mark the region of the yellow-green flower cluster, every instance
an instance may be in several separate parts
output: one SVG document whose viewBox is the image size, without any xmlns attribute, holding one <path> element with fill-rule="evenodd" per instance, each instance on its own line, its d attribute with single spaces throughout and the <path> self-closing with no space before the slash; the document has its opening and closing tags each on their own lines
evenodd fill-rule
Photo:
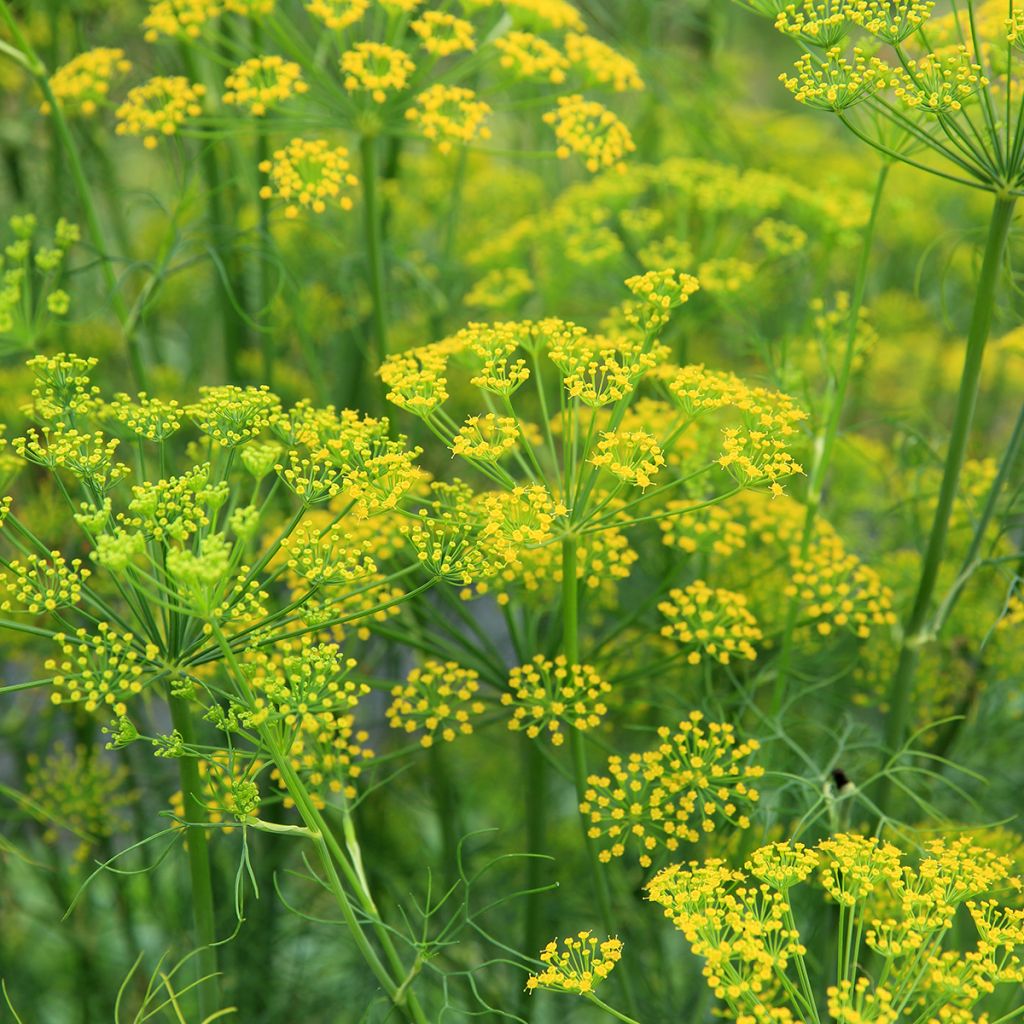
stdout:
<svg viewBox="0 0 1024 1024">
<path fill-rule="evenodd" d="M 545 965 L 544 969 L 528 978 L 526 988 L 530 992 L 540 989 L 584 995 L 591 992 L 608 977 L 621 958 L 622 942 L 616 938 L 609 938 L 601 942 L 588 931 L 580 931 L 577 936 L 563 939 L 560 946 L 556 939 L 549 942 L 539 956 Z"/>
<path fill-rule="evenodd" d="M 436 144 L 439 152 L 445 154 L 450 152 L 454 144 L 467 144 L 477 139 L 485 140 L 490 137 L 490 129 L 483 123 L 491 113 L 491 108 L 470 89 L 437 83 L 417 95 L 414 105 L 407 109 L 405 117 L 415 124 L 424 137 Z"/>
<path fill-rule="evenodd" d="M 590 458 L 591 464 L 603 469 L 622 481 L 644 489 L 652 483 L 653 478 L 665 463 L 665 458 L 657 441 L 650 433 L 640 431 L 603 432 Z"/>
<path fill-rule="evenodd" d="M 470 22 L 444 11 L 428 10 L 410 24 L 411 28 L 419 38 L 424 49 L 435 57 L 442 58 L 461 51 L 471 52 L 476 49 L 474 29 Z"/>
<path fill-rule="evenodd" d="M 231 820 L 240 820 L 257 814 L 260 802 L 259 790 L 255 778 L 263 766 L 261 761 L 249 758 L 235 751 L 220 750 L 207 757 L 195 758 L 199 782 L 199 792 L 191 793 L 189 798 L 202 804 L 207 821 L 219 825 Z M 179 790 L 170 797 L 171 810 L 179 820 L 186 820 L 186 808 L 183 793 Z M 219 831 L 230 834 L 232 827 L 226 826 Z"/>
<path fill-rule="evenodd" d="M 415 64 L 405 52 L 388 45 L 376 42 L 361 42 L 343 54 L 340 63 L 346 90 L 355 93 L 368 93 L 375 103 L 382 104 L 388 99 L 389 94 L 405 89 L 415 69 Z"/>
<path fill-rule="evenodd" d="M 556 140 L 556 156 L 566 160 L 574 153 L 582 157 L 588 170 L 594 173 L 600 170 L 610 168 L 621 171 L 625 170 L 624 160 L 636 147 L 628 128 L 614 113 L 597 101 L 588 100 L 578 93 L 567 97 L 559 97 L 556 109 L 545 114 L 544 121 L 553 128 Z"/>
<path fill-rule="evenodd" d="M 103 414 L 119 424 L 138 438 L 158 443 L 164 441 L 180 428 L 182 412 L 180 404 L 175 400 L 162 400 L 141 392 L 133 399 L 125 393 L 120 393 L 104 406 Z"/>
<path fill-rule="evenodd" d="M 452 743 L 459 735 L 470 735 L 473 731 L 472 717 L 481 715 L 485 709 L 484 703 L 478 698 L 479 676 L 475 671 L 461 667 L 457 663 L 428 660 L 425 664 L 410 671 L 404 684 L 397 685 L 391 690 L 392 702 L 386 711 L 386 716 L 392 728 L 420 734 L 420 745 L 430 748 L 439 739 Z"/>
<path fill-rule="evenodd" d="M 117 123 L 115 130 L 118 135 L 142 136 L 144 147 L 151 149 L 156 148 L 159 138 L 175 135 L 186 122 L 199 116 L 203 110 L 202 99 L 207 89 L 202 83 L 192 83 L 183 76 L 157 76 L 131 89 L 116 113 Z"/>
<path fill-rule="evenodd" d="M 223 103 L 245 107 L 251 116 L 261 117 L 274 107 L 290 98 L 307 92 L 309 87 L 303 79 L 300 66 L 277 55 L 264 55 L 246 60 L 231 72 L 225 79 L 225 91 L 222 96 Z"/>
<path fill-rule="evenodd" d="M 65 112 L 90 117 L 107 103 L 111 85 L 118 78 L 128 73 L 133 66 L 121 48 L 98 47 L 78 55 L 56 70 L 48 82 L 54 98 Z M 50 105 L 48 100 L 41 105 L 42 113 L 50 113 Z"/>
<path fill-rule="evenodd" d="M 712 832 L 719 817 L 740 830 L 750 827 L 746 809 L 760 798 L 750 781 L 763 776 L 763 768 L 745 761 L 760 748 L 756 740 L 738 742 L 731 724 L 704 721 L 704 715 L 695 711 L 674 730 L 663 726 L 657 732 L 661 742 L 651 750 L 630 754 L 626 760 L 616 755 L 609 759 L 606 775 L 590 775 L 580 810 L 588 825 L 588 836 L 602 847 L 599 855 L 603 863 L 624 855 L 630 846 L 637 847 L 640 866 L 650 867 L 658 850 L 675 851 L 681 842 L 697 842 L 701 834 Z"/>
<path fill-rule="evenodd" d="M 81 627 L 71 636 L 57 633 L 53 639 L 60 651 L 60 656 L 46 661 L 45 668 L 54 673 L 51 700 L 54 704 L 82 702 L 86 711 L 109 710 L 118 715 L 126 715 L 128 698 L 141 692 L 146 682 L 156 671 L 152 663 L 158 658 L 159 648 L 151 642 L 145 642 L 131 633 L 119 632 L 106 622 L 99 622 L 93 634 Z"/>
<path fill-rule="evenodd" d="M 903 1007 L 915 1018 L 924 1006 L 936 1021 L 975 1021 L 974 1008 L 1000 984 L 1018 984 L 1024 973 L 1016 948 L 1024 941 L 1024 914 L 1002 906 L 990 893 L 1022 887 L 1020 880 L 1010 876 L 1010 860 L 974 845 L 969 835 L 928 841 L 921 857 L 911 864 L 898 848 L 877 838 L 842 833 L 821 841 L 813 851 L 799 844 L 774 843 L 755 852 L 739 872 L 717 860 L 667 867 L 649 883 L 649 896 L 685 935 L 695 954 L 705 959 L 704 975 L 712 990 L 736 1020 L 796 1021 L 819 989 L 788 897 L 792 889 L 814 880 L 838 906 L 837 932 L 839 975 L 826 993 L 832 1019 L 853 1023 L 903 1020 Z M 960 906 L 968 911 L 978 935 L 963 948 L 946 948 Z"/>
<path fill-rule="evenodd" d="M 258 169 L 269 177 L 270 183 L 261 187 L 259 194 L 262 199 L 281 198 L 285 203 L 285 216 L 291 219 L 298 217 L 301 207 L 316 213 L 324 213 L 330 204 L 348 212 L 354 204 L 349 192 L 359 184 L 358 178 L 351 172 L 348 150 L 343 146 L 333 147 L 324 139 L 310 140 L 294 137 L 286 146 L 273 152 L 272 158 L 260 162 Z"/>
<path fill-rule="evenodd" d="M 199 400 L 185 407 L 185 413 L 203 434 L 218 446 L 230 448 L 240 446 L 257 437 L 270 426 L 280 411 L 280 401 L 266 386 L 241 388 L 235 385 L 201 386 Z"/>
<path fill-rule="evenodd" d="M 58 743 L 43 759 L 35 751 L 27 754 L 26 790 L 46 830 L 43 837 L 46 842 L 56 842 L 63 828 L 71 831 L 82 841 L 74 859 L 84 859 L 95 842 L 110 837 L 129 825 L 125 810 L 138 799 L 138 793 L 128 788 L 130 772 L 126 765 L 116 765 L 99 756 L 95 747 L 77 744 L 71 752 L 62 743 Z"/>
<path fill-rule="evenodd" d="M 34 615 L 48 613 L 78 604 L 82 596 L 82 586 L 92 573 L 83 567 L 81 560 L 76 558 L 68 562 L 60 551 L 49 552 L 49 558 L 32 553 L 27 554 L 23 561 L 15 560 L 10 563 L 2 582 L 8 596 L 0 604 L 0 610 L 25 612 Z"/>
<path fill-rule="evenodd" d="M 546 735 L 555 746 L 565 743 L 565 726 L 581 731 L 596 729 L 607 712 L 605 701 L 612 688 L 590 665 L 571 664 L 561 655 L 552 660 L 537 654 L 530 663 L 512 668 L 508 682 L 509 690 L 502 694 L 501 703 L 513 710 L 508 727 L 514 731 L 524 731 L 531 739 Z"/>
<path fill-rule="evenodd" d="M 661 634 L 677 642 L 686 651 L 689 664 L 698 665 L 706 659 L 728 665 L 733 659 L 752 660 L 756 658 L 755 644 L 763 638 L 755 618 L 747 608 L 747 600 L 743 595 L 721 588 L 712 588 L 702 580 L 697 580 L 683 589 L 675 588 L 670 591 L 668 599 L 659 603 L 659 611 L 669 621 L 661 630 Z"/>
</svg>

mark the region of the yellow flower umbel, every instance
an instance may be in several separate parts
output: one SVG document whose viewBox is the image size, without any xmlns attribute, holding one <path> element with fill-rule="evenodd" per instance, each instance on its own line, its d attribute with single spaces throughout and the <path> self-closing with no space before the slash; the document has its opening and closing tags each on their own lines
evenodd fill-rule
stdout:
<svg viewBox="0 0 1024 1024">
<path fill-rule="evenodd" d="M 635 845 L 640 866 L 649 867 L 658 849 L 677 851 L 680 842 L 696 843 L 702 833 L 713 832 L 718 817 L 741 829 L 749 828 L 749 819 L 742 809 L 759 800 L 759 793 L 748 782 L 763 775 L 763 767 L 741 763 L 760 748 L 755 739 L 738 744 L 731 724 L 703 723 L 703 714 L 695 711 L 673 731 L 666 726 L 657 730 L 661 743 L 651 750 L 632 754 L 625 760 L 616 755 L 609 758 L 606 776 L 590 775 L 580 810 L 588 824 L 588 836 L 601 846 L 600 859 L 604 862 L 624 855 L 628 847 Z"/>
<path fill-rule="evenodd" d="M 682 589 L 674 588 L 658 608 L 668 621 L 660 633 L 682 645 L 690 665 L 699 665 L 705 658 L 726 665 L 733 659 L 753 660 L 757 657 L 754 645 L 762 639 L 762 634 L 754 617 L 747 608 L 746 598 L 740 594 L 720 588 L 711 588 L 700 579 Z"/>
<path fill-rule="evenodd" d="M 547 966 L 537 974 L 531 974 L 526 983 L 527 991 L 532 992 L 539 988 L 587 996 L 608 977 L 621 957 L 622 942 L 614 937 L 601 942 L 588 931 L 580 931 L 577 936 L 563 939 L 560 948 L 557 940 L 552 940 L 540 954 L 540 959 Z"/>
<path fill-rule="evenodd" d="M 43 837 L 45 842 L 56 842 L 63 828 L 72 831 L 81 842 L 74 856 L 76 861 L 84 860 L 94 844 L 128 827 L 129 821 L 125 809 L 138 800 L 138 792 L 128 788 L 131 773 L 127 766 L 114 764 L 99 756 L 96 748 L 78 744 L 71 753 L 59 742 L 44 759 L 34 752 L 27 755 L 26 790 L 41 820 L 47 827 Z"/>
<path fill-rule="evenodd" d="M 416 67 L 408 54 L 391 46 L 375 42 L 361 42 L 341 55 L 340 66 L 344 76 L 344 87 L 351 93 L 369 93 L 375 103 L 382 104 L 387 100 L 389 94 L 405 89 Z"/>
<path fill-rule="evenodd" d="M 645 431 L 603 432 L 590 460 L 591 464 L 604 469 L 621 481 L 644 489 L 651 485 L 653 478 L 665 463 L 661 449 L 654 437 Z"/>
<path fill-rule="evenodd" d="M 23 561 L 15 560 L 9 563 L 6 573 L 0 579 L 7 597 L 0 601 L 0 610 L 20 612 L 37 615 L 76 605 L 81 599 L 83 585 L 92 573 L 83 567 L 80 559 L 65 560 L 61 552 L 54 550 L 45 558 L 30 552 Z"/>
<path fill-rule="evenodd" d="M 489 414 L 468 417 L 466 421 L 454 436 L 451 448 L 453 454 L 473 460 L 496 461 L 514 449 L 519 439 L 519 431 L 517 421 L 512 417 L 504 417 Z"/>
<path fill-rule="evenodd" d="M 527 80 L 542 79 L 557 85 L 565 81 L 570 64 L 568 58 L 545 39 L 528 32 L 513 30 L 496 39 L 494 45 L 500 54 L 499 63 L 502 68 L 515 72 L 517 76 Z"/>
<path fill-rule="evenodd" d="M 265 200 L 277 197 L 285 201 L 285 216 L 291 219 L 298 217 L 301 208 L 322 214 L 331 206 L 347 211 L 352 209 L 354 204 L 349 192 L 359 184 L 358 178 L 350 172 L 349 153 L 345 147 L 331 147 L 326 140 L 310 140 L 295 138 L 285 147 L 274 152 L 273 157 L 260 163 L 259 170 L 268 175 L 271 182 L 260 189 L 260 197 Z"/>
<path fill-rule="evenodd" d="M 151 663 L 159 656 L 159 648 L 151 642 L 146 642 L 132 634 L 118 632 L 105 622 L 100 622 L 92 635 L 82 627 L 72 637 L 56 633 L 53 638 L 60 650 L 61 657 L 48 660 L 44 666 L 54 673 L 52 703 L 83 703 L 86 711 L 109 709 L 119 716 L 127 712 L 126 700 L 142 691 L 148 676 L 154 675 L 157 670 Z"/>
<path fill-rule="evenodd" d="M 197 117 L 202 113 L 202 99 L 206 91 L 205 85 L 191 83 L 184 76 L 158 76 L 130 90 L 124 102 L 116 112 L 118 123 L 115 130 L 118 135 L 142 136 L 144 147 L 154 149 L 160 137 L 173 136 L 189 119 Z"/>
<path fill-rule="evenodd" d="M 259 790 L 255 779 L 262 767 L 262 763 L 230 750 L 218 750 L 207 758 L 196 758 L 200 790 L 191 797 L 200 802 L 210 823 L 219 824 L 257 814 L 260 801 Z M 179 790 L 170 797 L 172 812 L 181 820 L 186 820 L 185 799 Z M 226 825 L 220 831 L 230 833 L 232 828 Z"/>
<path fill-rule="evenodd" d="M 846 6 L 846 17 L 869 33 L 892 45 L 899 44 L 919 29 L 929 18 L 935 6 L 934 0 L 884 0 L 855 0 Z"/>
<path fill-rule="evenodd" d="M 502 694 L 501 703 L 514 709 L 508 727 L 514 731 L 524 730 L 531 739 L 546 734 L 556 747 L 565 741 L 564 725 L 582 731 L 596 728 L 608 710 L 604 700 L 612 687 L 589 665 L 569 665 L 562 655 L 551 661 L 539 654 L 529 664 L 513 668 L 509 677 L 509 691 Z"/>
<path fill-rule="evenodd" d="M 446 154 L 450 152 L 454 144 L 467 144 L 477 139 L 486 139 L 490 137 L 490 131 L 483 122 L 491 113 L 490 106 L 478 98 L 472 90 L 463 87 L 436 84 L 417 95 L 415 105 L 407 109 L 405 116 L 409 121 L 414 123 L 425 138 L 435 143 L 439 152 Z"/>
<path fill-rule="evenodd" d="M 918 108 L 929 113 L 938 114 L 960 110 L 971 97 L 990 83 L 983 75 L 982 69 L 966 46 L 958 46 L 949 51 L 929 54 L 916 60 L 909 60 L 906 67 L 896 71 L 894 94 L 912 109 Z"/>
<path fill-rule="evenodd" d="M 225 79 L 225 92 L 222 97 L 224 103 L 245 107 L 252 116 L 262 117 L 275 106 L 294 96 L 300 95 L 308 91 L 308 86 L 301 76 L 301 69 L 297 63 L 285 60 L 276 54 L 251 58 L 240 65 Z"/>
<path fill-rule="evenodd" d="M 847 14 L 848 0 L 800 0 L 800 2 L 786 4 L 777 15 L 775 25 L 778 30 L 812 45 L 826 48 L 834 45 L 844 38 L 848 30 Z"/>
<path fill-rule="evenodd" d="M 143 20 L 144 38 L 146 42 L 153 43 L 163 36 L 175 37 L 187 39 L 196 39 L 202 34 L 203 26 L 221 13 L 221 4 L 215 0 L 155 0 Z"/>
<path fill-rule="evenodd" d="M 55 71 L 49 81 L 54 97 L 66 113 L 80 114 L 86 117 L 94 115 L 100 107 L 107 105 L 111 84 L 118 78 L 131 70 L 132 64 L 121 48 L 98 47 L 78 55 Z M 42 113 L 48 113 L 50 109 L 48 101 L 41 105 Z"/>
<path fill-rule="evenodd" d="M 544 121 L 553 128 L 557 142 L 556 155 L 562 159 L 568 159 L 573 152 L 582 156 L 589 171 L 593 173 L 603 169 L 625 170 L 624 158 L 636 148 L 629 130 L 614 113 L 596 101 L 585 99 L 581 94 L 560 98 L 556 110 L 544 114 Z"/>
<path fill-rule="evenodd" d="M 1016 948 L 1024 939 L 1024 915 L 985 895 L 1005 889 L 1020 890 L 1021 880 L 1009 876 L 1010 860 L 980 849 L 966 836 L 928 842 L 921 857 L 910 863 L 897 848 L 874 837 L 838 833 L 810 850 L 800 844 L 774 843 L 755 852 L 739 872 L 718 861 L 668 867 L 647 886 L 650 896 L 686 937 L 695 954 L 705 959 L 705 979 L 732 1019 L 780 1022 L 800 1021 L 822 987 L 820 960 L 808 960 L 789 897 L 790 889 L 807 884 L 819 884 L 837 905 L 835 922 L 837 978 L 826 990 L 831 1019 L 854 1024 L 924 1020 L 953 1023 L 988 1019 L 976 1016 L 985 998 L 1001 984 L 1018 985 L 1024 972 Z M 962 905 L 974 921 L 977 936 L 965 936 L 952 926 Z"/>
<path fill-rule="evenodd" d="M 816 108 L 838 112 L 844 111 L 888 87 L 890 70 L 876 58 L 869 59 L 859 48 L 854 48 L 851 62 L 838 47 L 832 47 L 820 58 L 806 52 L 794 64 L 795 75 L 780 74 L 779 79 L 796 100 Z"/>
<path fill-rule="evenodd" d="M 583 69 L 593 81 L 611 87 L 615 92 L 640 91 L 645 87 L 639 73 L 636 64 L 593 36 L 570 32 L 565 37 L 566 54 L 570 63 Z"/>
<path fill-rule="evenodd" d="M 341 31 L 360 21 L 370 6 L 369 0 L 310 0 L 305 5 L 306 10 L 315 18 L 322 22 L 327 28 L 336 31 Z"/>
<path fill-rule="evenodd" d="M 439 739 L 452 743 L 459 735 L 470 735 L 473 731 L 472 718 L 485 712 L 485 704 L 476 696 L 479 689 L 479 677 L 475 671 L 463 668 L 453 662 L 443 663 L 429 659 L 422 668 L 415 668 L 408 674 L 405 684 L 395 686 L 391 692 L 393 699 L 385 714 L 392 728 L 403 730 L 408 733 L 420 732 L 420 744 L 427 749 Z"/>
<path fill-rule="evenodd" d="M 411 23 L 410 27 L 420 39 L 424 50 L 438 58 L 445 57 L 460 51 L 472 52 L 476 47 L 473 25 L 464 19 L 442 11 L 430 10 Z"/>
</svg>

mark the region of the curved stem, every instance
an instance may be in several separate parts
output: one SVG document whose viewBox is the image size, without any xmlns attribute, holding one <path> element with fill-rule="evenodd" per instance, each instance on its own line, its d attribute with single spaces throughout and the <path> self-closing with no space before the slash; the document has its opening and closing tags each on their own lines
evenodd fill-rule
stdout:
<svg viewBox="0 0 1024 1024">
<path fill-rule="evenodd" d="M 944 558 L 950 518 L 959 482 L 976 405 L 984 353 L 989 334 L 997 285 L 1016 200 L 1011 197 L 999 196 L 994 204 L 975 297 L 954 421 L 939 494 L 912 609 L 905 624 L 898 667 L 891 683 L 885 741 L 891 750 L 897 750 L 906 738 L 910 701 L 922 645 L 933 639 L 926 627 L 937 580 Z M 879 806 L 885 809 L 889 791 L 888 780 L 883 780 Z"/>
</svg>

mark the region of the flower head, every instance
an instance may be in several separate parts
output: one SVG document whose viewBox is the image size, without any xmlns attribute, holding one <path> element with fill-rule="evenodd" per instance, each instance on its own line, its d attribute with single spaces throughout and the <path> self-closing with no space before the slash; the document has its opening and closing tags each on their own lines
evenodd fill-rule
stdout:
<svg viewBox="0 0 1024 1024">
<path fill-rule="evenodd" d="M 269 177 L 269 182 L 260 189 L 260 198 L 267 200 L 277 197 L 285 201 L 285 217 L 298 218 L 300 208 L 323 214 L 330 204 L 345 211 L 351 210 L 354 204 L 349 192 L 359 184 L 358 178 L 350 171 L 349 152 L 344 146 L 332 147 L 324 139 L 310 140 L 294 138 L 288 145 L 274 152 L 272 158 L 261 162 L 258 169 Z"/>
<path fill-rule="evenodd" d="M 557 142 L 556 155 L 562 159 L 568 159 L 573 152 L 583 157 L 587 169 L 593 173 L 608 168 L 625 171 L 624 158 L 636 148 L 629 130 L 617 116 L 598 102 L 585 99 L 581 94 L 558 98 L 558 107 L 544 115 L 544 121 L 553 128 Z"/>
<path fill-rule="evenodd" d="M 509 690 L 502 694 L 502 703 L 514 709 L 508 725 L 513 731 L 524 730 L 531 739 L 546 734 L 554 745 L 561 745 L 565 740 L 564 725 L 583 731 L 597 727 L 608 710 L 604 700 L 612 688 L 590 665 L 570 665 L 562 655 L 552 661 L 538 654 L 530 663 L 513 668 L 509 677 Z"/>
<path fill-rule="evenodd" d="M 661 631 L 662 635 L 678 642 L 687 653 L 687 660 L 692 665 L 700 664 L 705 658 L 727 665 L 733 658 L 753 660 L 757 657 L 754 645 L 762 639 L 762 634 L 753 615 L 748 611 L 746 599 L 743 595 L 720 588 L 712 588 L 700 579 L 682 589 L 676 588 L 670 591 L 668 599 L 659 604 L 659 610 L 668 621 Z"/>
<path fill-rule="evenodd" d="M 389 93 L 405 89 L 416 66 L 406 52 L 382 43 L 367 41 L 358 43 L 351 49 L 342 54 L 340 64 L 344 77 L 344 87 L 350 92 L 368 92 L 375 103 L 385 103 Z"/>
<path fill-rule="evenodd" d="M 461 667 L 457 663 L 428 660 L 422 667 L 413 669 L 408 675 L 404 684 L 397 685 L 391 690 L 392 702 L 385 713 L 392 727 L 410 733 L 419 732 L 421 746 L 430 747 L 439 739 L 450 743 L 460 735 L 467 735 L 473 732 L 472 718 L 485 712 L 485 704 L 478 698 L 479 678 L 475 671 Z"/>
<path fill-rule="evenodd" d="M 197 117 L 202 113 L 202 100 L 207 88 L 199 83 L 192 84 L 184 76 L 158 76 L 132 89 L 116 112 L 118 123 L 115 130 L 118 135 L 142 136 L 144 146 L 150 149 L 155 148 L 159 138 L 174 135 L 189 119 Z"/>
<path fill-rule="evenodd" d="M 414 106 L 407 109 L 405 117 L 415 124 L 424 137 L 435 143 L 442 154 L 450 152 L 454 144 L 467 144 L 478 138 L 485 139 L 490 138 L 490 131 L 484 123 L 491 112 L 490 106 L 484 102 L 470 89 L 436 83 L 417 95 Z"/>
<path fill-rule="evenodd" d="M 622 942 L 614 937 L 601 942 L 588 931 L 581 931 L 577 936 L 563 939 L 560 948 L 557 940 L 552 940 L 539 955 L 546 967 L 538 973 L 529 976 L 526 987 L 531 992 L 539 988 L 582 995 L 591 992 L 607 978 L 621 957 Z"/>
<path fill-rule="evenodd" d="M 99 108 L 107 103 L 111 84 L 118 78 L 131 70 L 132 64 L 122 49 L 98 47 L 78 55 L 55 71 L 50 80 L 50 87 L 54 97 L 66 113 L 76 113 L 89 117 L 96 113 Z M 49 112 L 49 104 L 44 102 L 42 109 L 44 113 Z"/>
<path fill-rule="evenodd" d="M 247 108 L 249 114 L 258 117 L 264 116 L 270 109 L 293 96 L 300 95 L 308 91 L 308 86 L 301 76 L 301 68 L 297 63 L 285 60 L 276 54 L 249 58 L 233 70 L 225 80 L 225 92 L 222 97 L 224 103 Z"/>
</svg>

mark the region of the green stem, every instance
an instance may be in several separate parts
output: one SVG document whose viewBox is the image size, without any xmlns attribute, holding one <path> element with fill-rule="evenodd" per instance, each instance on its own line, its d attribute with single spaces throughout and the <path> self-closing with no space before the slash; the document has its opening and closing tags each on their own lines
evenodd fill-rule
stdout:
<svg viewBox="0 0 1024 1024">
<path fill-rule="evenodd" d="M 878 216 L 891 162 L 886 160 L 880 169 L 876 182 L 870 214 L 864 232 L 851 301 L 850 315 L 842 361 L 838 374 L 828 380 L 827 412 L 824 427 L 816 436 L 806 492 L 806 509 L 800 548 L 801 560 L 807 557 L 822 499 L 824 485 L 838 433 L 854 364 L 861 307 L 863 303 Z M 777 665 L 772 700 L 772 714 L 777 715 L 780 711 L 785 697 L 799 602 L 795 596 L 789 602 Z"/>
<path fill-rule="evenodd" d="M 906 738 L 910 704 L 921 647 L 933 638 L 927 626 L 932 599 L 944 557 L 950 518 L 964 461 L 977 400 L 984 353 L 990 330 L 996 290 L 1016 201 L 1013 197 L 998 196 L 994 204 L 975 297 L 955 415 L 940 490 L 913 606 L 905 624 L 898 667 L 891 684 L 885 739 L 890 750 L 897 750 Z M 890 787 L 886 778 L 878 803 L 884 811 Z"/>
<path fill-rule="evenodd" d="M 543 947 L 546 937 L 543 897 L 544 873 L 545 862 L 542 858 L 546 845 L 548 799 L 545 758 L 538 748 L 535 741 L 528 740 L 525 745 L 524 756 L 526 835 L 526 848 L 530 856 L 527 862 L 527 873 L 524 933 L 524 948 L 531 956 Z M 520 1004 L 520 1014 L 529 1018 L 530 1005 L 525 994 Z"/>
<path fill-rule="evenodd" d="M 208 847 L 208 834 L 206 829 L 200 827 L 188 829 L 188 854 L 191 883 L 191 898 L 197 944 L 201 947 L 197 957 L 199 977 L 214 975 L 211 981 L 196 987 L 201 1020 L 219 1008 L 218 964 L 211 866 Z M 182 791 L 185 822 L 203 826 L 208 820 L 200 797 L 201 785 L 197 759 L 191 755 L 178 758 L 180 782 Z M 173 726 L 181 736 L 187 748 L 195 744 L 195 731 L 190 704 L 186 698 L 170 697 L 169 701 Z"/>
<path fill-rule="evenodd" d="M 360 140 L 364 210 L 364 230 L 369 270 L 369 280 L 373 311 L 373 322 L 377 348 L 377 363 L 383 362 L 389 351 L 387 292 L 387 277 L 383 247 L 383 230 L 382 211 L 378 186 L 379 168 L 378 137 L 365 135 Z"/>
<path fill-rule="evenodd" d="M 578 539 L 575 534 L 571 534 L 562 541 L 562 593 L 563 653 L 569 666 L 580 663 L 579 639 L 578 564 Z M 588 834 L 587 818 L 580 814 L 584 845 L 588 857 L 594 892 L 604 927 L 609 936 L 616 933 L 609 882 L 606 871 L 600 861 L 598 849 Z M 570 739 L 577 804 L 583 803 L 586 790 L 588 774 L 584 733 L 572 727 Z M 636 1012 L 636 996 L 629 971 L 622 965 L 617 973 L 627 1005 L 631 1012 Z"/>
<path fill-rule="evenodd" d="M 626 1015 L 605 1003 L 593 993 L 589 993 L 586 997 L 590 1002 L 597 1006 L 616 1019 L 624 1024 L 640 1024 L 635 1019 Z"/>
</svg>

